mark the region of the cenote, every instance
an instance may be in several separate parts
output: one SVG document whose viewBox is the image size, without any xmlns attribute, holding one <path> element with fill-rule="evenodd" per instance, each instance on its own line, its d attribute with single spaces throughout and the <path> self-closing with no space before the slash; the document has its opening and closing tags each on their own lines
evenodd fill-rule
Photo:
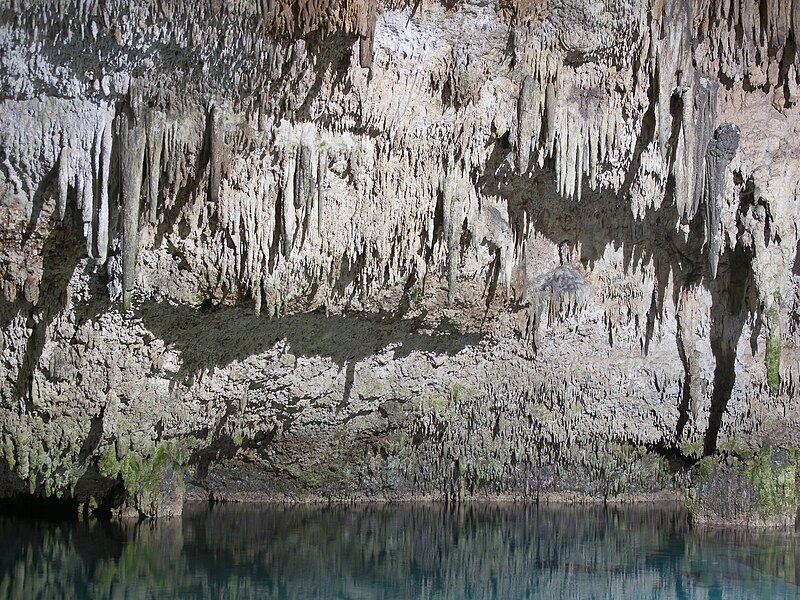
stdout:
<svg viewBox="0 0 800 600">
<path fill-rule="evenodd" d="M 619 599 L 794 599 L 800 596 L 800 540 L 796 532 L 689 528 L 684 510 L 672 507 L 634 506 L 546 506 L 511 504 L 367 504 L 363 505 L 224 505 L 188 507 L 181 518 L 138 521 L 73 521 L 14 516 L 0 516 L 0 599 L 88 598 L 447 599 L 610 598 Z"/>
</svg>

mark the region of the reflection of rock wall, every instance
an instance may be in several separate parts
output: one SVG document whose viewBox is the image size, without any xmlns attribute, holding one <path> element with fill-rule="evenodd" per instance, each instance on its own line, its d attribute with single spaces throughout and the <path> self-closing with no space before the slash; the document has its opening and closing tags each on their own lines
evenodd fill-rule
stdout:
<svg viewBox="0 0 800 600">
<path fill-rule="evenodd" d="M 294 3 L 18 3 L 1 26 L 0 128 L 1 352 L 0 489 L 89 498 L 122 484 L 141 511 L 153 480 L 182 473 L 191 492 L 228 498 L 584 493 L 602 497 L 661 490 L 682 457 L 759 444 L 767 436 L 786 446 L 800 446 L 797 390 L 797 89 L 792 13 L 767 2 L 752 10 L 737 1 L 713 11 L 702 2 L 532 2 L 387 3 L 325 2 L 289 10 Z M 546 281 L 567 273 L 571 291 L 562 294 Z M 738 143 L 717 152 L 735 130 Z"/>
<path fill-rule="evenodd" d="M 211 512 L 187 510 L 183 519 L 102 527 L 79 523 L 62 525 L 57 532 L 47 523 L 20 536 L 20 524 L 0 518 L 0 532 L 26 541 L 0 549 L 0 589 L 11 597 L 36 597 L 44 582 L 48 594 L 58 590 L 63 596 L 136 597 L 153 593 L 184 598 L 226 597 L 293 598 L 305 597 L 490 598 L 558 597 L 605 598 L 611 589 L 617 597 L 714 598 L 714 594 L 790 598 L 796 590 L 800 554 L 797 537 L 760 534 L 740 538 L 734 530 L 709 534 L 687 531 L 685 515 L 673 510 L 582 508 L 578 510 L 495 505 L 451 507 L 435 505 L 372 507 L 215 507 Z"/>
</svg>

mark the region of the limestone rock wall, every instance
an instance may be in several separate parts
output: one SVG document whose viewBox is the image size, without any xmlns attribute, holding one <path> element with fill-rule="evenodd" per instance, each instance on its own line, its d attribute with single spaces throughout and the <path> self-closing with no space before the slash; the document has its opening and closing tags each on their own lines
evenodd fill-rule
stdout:
<svg viewBox="0 0 800 600">
<path fill-rule="evenodd" d="M 704 454 L 755 449 L 768 437 L 789 448 L 800 444 L 798 384 L 798 143 L 797 2 L 613 0 L 409 2 L 96 2 L 85 0 L 0 4 L 0 279 L 0 429 L 0 487 L 6 493 L 58 494 L 114 504 L 125 498 L 144 513 L 160 511 L 153 490 L 228 499 L 503 495 L 616 497 L 679 487 L 680 465 Z"/>
</svg>

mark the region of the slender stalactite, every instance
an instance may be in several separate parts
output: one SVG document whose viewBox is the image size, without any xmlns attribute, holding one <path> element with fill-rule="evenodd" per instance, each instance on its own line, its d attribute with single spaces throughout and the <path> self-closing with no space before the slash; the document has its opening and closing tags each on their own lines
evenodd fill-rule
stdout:
<svg viewBox="0 0 800 600">
<path fill-rule="evenodd" d="M 303 224 L 301 232 L 303 237 L 307 236 L 312 220 L 317 217 L 311 213 L 316 205 L 316 171 L 313 167 L 313 151 L 310 145 L 302 139 L 297 151 L 297 161 L 294 176 L 294 206 Z"/>
<path fill-rule="evenodd" d="M 724 123 L 714 133 L 708 145 L 706 161 L 707 169 L 706 179 L 707 185 L 707 192 L 705 200 L 706 214 L 705 212 L 706 240 L 708 247 L 709 261 L 712 278 L 716 277 L 719 258 L 722 247 L 722 234 L 720 228 L 720 219 L 722 207 L 725 200 L 725 176 L 727 167 L 733 159 L 739 146 L 740 130 L 736 125 L 729 123 Z"/>
<path fill-rule="evenodd" d="M 111 172 L 114 124 L 110 121 L 103 126 L 99 168 L 100 175 L 98 183 L 99 190 L 97 224 L 97 232 L 96 247 L 98 260 L 101 264 L 106 262 L 108 253 L 109 237 L 110 202 L 109 180 Z"/>
<path fill-rule="evenodd" d="M 706 165 L 706 152 L 716 124 L 717 112 L 717 97 L 720 84 L 696 70 L 691 85 L 684 97 L 680 136 L 673 171 L 676 184 L 676 199 L 680 213 L 684 218 L 691 219 L 696 215 L 705 192 L 707 170 Z"/>
<path fill-rule="evenodd" d="M 223 159 L 223 114 L 221 108 L 215 105 L 210 108 L 209 115 L 209 167 L 210 171 L 208 189 L 208 200 L 213 204 L 218 203 Z"/>
<path fill-rule="evenodd" d="M 120 203 L 122 210 L 122 272 L 123 306 L 126 310 L 131 307 L 132 295 L 136 281 L 136 268 L 138 253 L 138 232 L 143 169 L 146 144 L 146 125 L 140 98 L 133 87 L 130 100 L 118 117 L 118 133 L 120 146 L 119 155 Z"/>
<path fill-rule="evenodd" d="M 297 167 L 297 156 L 298 152 L 297 147 L 293 145 L 285 151 L 283 158 L 283 174 L 282 204 L 281 225 L 280 229 L 281 235 L 281 250 L 283 255 L 288 259 L 291 255 L 296 229 L 296 203 L 298 199 L 295 190 L 295 183 L 296 179 L 295 174 Z"/>
<path fill-rule="evenodd" d="M 373 64 L 375 28 L 377 16 L 377 7 L 375 2 L 362 2 L 362 6 L 359 15 L 358 21 L 359 43 L 359 58 L 360 66 L 364 68 L 371 68 Z"/>
<path fill-rule="evenodd" d="M 147 188 L 148 196 L 148 219 L 150 224 L 156 224 L 157 218 L 159 188 L 161 173 L 161 165 L 164 140 L 165 114 L 159 111 L 150 111 L 147 115 L 147 170 L 148 184 Z"/>
<path fill-rule="evenodd" d="M 58 177 L 57 190 L 58 194 L 57 203 L 57 211 L 59 219 L 63 220 L 66 212 L 67 201 L 69 182 L 71 177 L 70 170 L 71 151 L 69 147 L 63 147 L 59 155 L 58 164 Z"/>
<path fill-rule="evenodd" d="M 325 200 L 326 194 L 325 189 L 328 167 L 328 152 L 327 145 L 323 144 L 318 154 L 317 177 L 317 231 L 321 236 L 324 229 L 324 222 L 323 217 L 325 205 Z"/>
<path fill-rule="evenodd" d="M 535 98 L 536 90 L 534 80 L 529 76 L 525 76 L 517 103 L 517 169 L 519 173 L 525 173 L 528 169 L 532 143 L 535 144 L 541 118 L 535 111 Z"/>
</svg>

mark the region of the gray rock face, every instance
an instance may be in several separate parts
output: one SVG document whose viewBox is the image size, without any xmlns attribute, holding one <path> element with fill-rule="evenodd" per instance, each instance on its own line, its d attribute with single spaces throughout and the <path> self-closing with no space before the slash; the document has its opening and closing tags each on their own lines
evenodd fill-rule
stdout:
<svg viewBox="0 0 800 600">
<path fill-rule="evenodd" d="M 58 495 L 128 506 L 148 515 L 175 513 L 183 495 L 233 500 L 434 497 L 622 498 L 673 492 L 681 487 L 681 464 L 736 446 L 757 449 L 767 436 L 784 449 L 800 447 L 798 385 L 798 80 L 793 43 L 800 7 L 734 1 L 711 11 L 704 2 L 358 2 L 134 2 L 18 2 L 0 9 L 0 493 Z"/>
</svg>

